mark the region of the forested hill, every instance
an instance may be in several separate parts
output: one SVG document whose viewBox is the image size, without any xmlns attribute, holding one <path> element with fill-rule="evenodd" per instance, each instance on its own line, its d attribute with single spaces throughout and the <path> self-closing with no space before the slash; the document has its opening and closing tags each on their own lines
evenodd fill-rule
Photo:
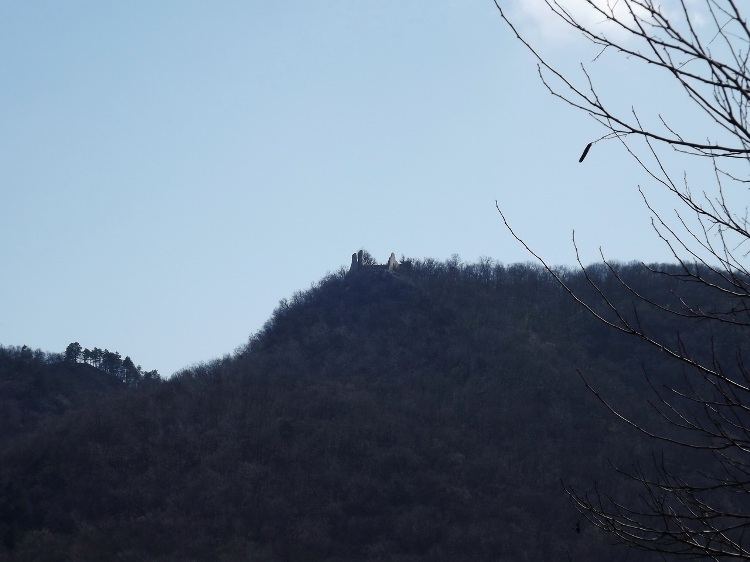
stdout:
<svg viewBox="0 0 750 562">
<path fill-rule="evenodd" d="M 144 372 L 140 366 L 136 367 L 128 356 L 122 361 L 119 353 L 98 350 L 98 356 L 107 358 L 107 362 L 78 363 L 81 346 L 76 342 L 69 345 L 65 353 L 51 353 L 25 346 L 0 346 L 0 439 L 0 443 L 35 429 L 70 410 L 89 407 L 101 398 L 128 388 L 157 383 L 161 378 L 156 370 Z"/>
<path fill-rule="evenodd" d="M 675 380 L 679 373 L 660 355 L 601 326 L 537 266 L 407 260 L 394 272 L 372 269 L 347 275 L 343 270 L 282 302 L 262 330 L 232 355 L 183 370 L 168 380 L 113 393 L 40 424 L 0 448 L 0 560 L 325 560 L 329 561 L 640 560 L 645 556 L 616 546 L 579 516 L 564 493 L 563 482 L 585 492 L 597 484 L 615 494 L 632 494 L 628 481 L 613 476 L 610 463 L 623 467 L 650 457 L 651 443 L 613 418 L 584 386 L 578 373 L 637 420 L 649 416 L 642 366 L 647 365 L 653 378 Z M 617 270 L 635 288 L 646 286 L 669 299 L 668 279 L 631 264 Z M 605 267 L 590 269 L 588 273 L 624 304 L 630 294 Z M 564 273 L 570 285 L 594 299 L 596 293 L 579 272 Z M 654 328 L 675 334 L 678 327 L 659 319 Z M 701 338 L 704 334 L 682 332 L 682 338 Z M 640 310 L 641 319 L 648 321 L 650 311 Z"/>
</svg>

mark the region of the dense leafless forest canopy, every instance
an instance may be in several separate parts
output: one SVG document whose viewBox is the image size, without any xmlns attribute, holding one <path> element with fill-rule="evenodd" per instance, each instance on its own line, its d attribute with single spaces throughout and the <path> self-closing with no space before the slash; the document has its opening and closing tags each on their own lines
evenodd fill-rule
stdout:
<svg viewBox="0 0 750 562">
<path fill-rule="evenodd" d="M 489 259 L 468 265 L 455 258 L 446 262 L 403 259 L 397 271 L 374 270 L 352 275 L 342 270 L 281 302 L 262 330 L 231 355 L 185 369 L 171 378 L 133 385 L 91 364 L 64 360 L 66 355 L 0 351 L 0 407 L 4 413 L 0 456 L 0 560 L 74 559 L 227 560 L 537 560 L 554 558 L 628 560 L 628 550 L 617 547 L 574 508 L 564 488 L 595 494 L 602 489 L 615 496 L 634 497 L 638 483 L 614 475 L 611 466 L 653 473 L 652 458 L 669 467 L 709 470 L 716 465 L 710 454 L 698 458 L 669 443 L 654 443 L 634 427 L 614 421 L 609 410 L 586 387 L 579 373 L 613 406 L 639 424 L 657 428 L 663 419 L 642 398 L 650 389 L 642 369 L 649 367 L 651 385 L 690 390 L 681 368 L 637 337 L 625 340 L 593 319 L 543 267 L 530 264 L 501 265 Z M 616 304 L 656 336 L 703 347 L 698 359 L 734 360 L 735 334 L 664 312 L 684 305 L 671 291 L 674 278 L 634 264 L 556 270 L 559 276 L 605 318 L 616 319 L 608 303 Z M 702 284 L 695 283 L 690 302 L 705 308 L 722 306 Z M 633 299 L 633 291 L 649 292 L 660 306 L 648 306 Z M 681 429 L 666 424 L 666 437 L 681 439 Z M 681 276 L 679 265 L 659 268 Z M 591 282 L 608 291 L 606 301 Z"/>
</svg>

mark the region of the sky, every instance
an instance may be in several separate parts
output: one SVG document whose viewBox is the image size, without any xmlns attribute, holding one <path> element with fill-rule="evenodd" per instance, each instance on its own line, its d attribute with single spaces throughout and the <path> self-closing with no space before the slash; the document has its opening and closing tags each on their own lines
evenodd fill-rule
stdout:
<svg viewBox="0 0 750 562">
<path fill-rule="evenodd" d="M 655 239 L 637 186 L 649 182 L 616 142 L 597 144 L 582 165 L 577 161 L 585 145 L 605 133 L 594 121 L 549 95 L 537 76 L 535 62 L 502 21 L 492 0 L 446 0 L 192 1 L 42 1 L 0 3 L 0 343 L 62 352 L 70 342 L 117 351 L 165 377 L 187 366 L 230 353 L 264 325 L 279 301 L 349 264 L 352 253 L 363 247 L 383 263 L 391 255 L 444 260 L 456 254 L 469 263 L 486 256 L 506 264 L 533 259 L 507 232 L 495 207 L 496 200 L 520 235 L 550 263 L 574 265 L 573 230 L 585 263 L 597 261 L 600 246 L 609 259 L 673 262 L 668 250 Z M 575 65 L 586 52 L 580 44 L 531 9 L 507 2 L 522 28 L 563 65 Z M 602 86 L 626 104 L 639 94 L 650 100 L 665 93 L 648 76 L 613 64 L 602 65 Z"/>
</svg>

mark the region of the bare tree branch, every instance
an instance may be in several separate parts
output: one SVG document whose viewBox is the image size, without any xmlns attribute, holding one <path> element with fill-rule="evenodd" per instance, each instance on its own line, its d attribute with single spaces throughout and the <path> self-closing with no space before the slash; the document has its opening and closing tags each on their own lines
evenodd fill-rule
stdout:
<svg viewBox="0 0 750 562">
<path fill-rule="evenodd" d="M 657 209 L 639 186 L 657 240 L 667 245 L 677 266 L 643 266 L 644 270 L 664 278 L 666 291 L 653 294 L 640 288 L 601 254 L 606 280 L 581 262 L 574 234 L 573 247 L 586 284 L 575 288 L 518 235 L 497 203 L 496 207 L 506 228 L 583 309 L 608 328 L 651 346 L 682 367 L 683 380 L 667 382 L 659 373 L 644 369 L 652 398 L 645 398 L 657 416 L 649 422 L 628 416 L 617 402 L 601 394 L 581 370 L 582 383 L 615 418 L 654 440 L 660 451 L 646 464 L 636 463 L 628 470 L 612 467 L 619 474 L 638 483 L 641 496 L 615 499 L 596 486 L 587 493 L 565 487 L 574 504 L 592 523 L 624 543 L 641 550 L 711 560 L 750 559 L 750 374 L 745 357 L 750 350 L 750 226 L 747 208 L 735 208 L 750 177 L 750 28 L 739 4 L 733 0 L 673 0 L 664 7 L 653 0 L 585 0 L 581 3 L 600 23 L 592 25 L 563 0 L 545 0 L 549 12 L 596 47 L 597 55 L 587 64 L 581 63 L 579 78 L 557 68 L 523 34 L 497 0 L 493 0 L 500 15 L 515 36 L 535 56 L 540 79 L 550 94 L 595 119 L 604 129 L 604 135 L 586 146 L 579 160 L 583 162 L 595 142 L 616 139 L 653 182 L 675 199 L 674 216 Z M 662 111 L 655 122 L 646 123 L 636 108 L 621 112 L 600 93 L 595 79 L 594 68 L 612 59 L 612 55 L 661 73 L 662 80 L 676 84 L 695 110 L 680 123 L 669 122 Z M 660 151 L 666 147 L 684 156 L 708 158 L 713 169 L 713 184 L 692 190 L 686 173 L 676 182 Z M 701 326 L 706 336 L 702 342 L 678 333 L 670 339 L 650 325 L 658 315 Z M 690 467 L 669 460 L 669 451 L 681 450 L 695 460 Z M 699 139 L 689 130 L 700 116 L 710 129 Z M 623 307 L 611 292 L 627 295 L 633 306 Z M 736 347 L 733 355 L 719 350 L 730 340 Z"/>
</svg>

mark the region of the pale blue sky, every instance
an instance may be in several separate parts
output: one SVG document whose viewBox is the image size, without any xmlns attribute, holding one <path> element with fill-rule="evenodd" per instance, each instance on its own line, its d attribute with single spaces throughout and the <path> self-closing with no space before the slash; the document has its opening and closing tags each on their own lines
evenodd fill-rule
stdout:
<svg viewBox="0 0 750 562">
<path fill-rule="evenodd" d="M 351 253 L 364 247 L 382 261 L 390 254 L 445 259 L 456 253 L 469 262 L 485 255 L 505 263 L 530 260 L 503 227 L 494 205 L 497 198 L 521 234 L 551 263 L 573 264 L 571 233 L 575 228 L 586 261 L 595 261 L 599 245 L 615 260 L 669 260 L 667 250 L 655 241 L 635 186 L 644 179 L 615 143 L 597 145 L 583 165 L 577 162 L 584 145 L 603 133 L 595 123 L 550 97 L 537 78 L 534 61 L 503 25 L 491 0 L 340 0 L 255 2 L 135 1 L 116 3 L 74 1 L 5 2 L 0 5 L 0 296 L 0 343 L 61 352 L 70 341 L 117 351 L 162 374 L 232 351 L 263 325 L 278 302 L 349 262 Z M 622 81 L 644 90 L 637 77 L 611 67 L 607 83 L 618 93 Z M 546 45 L 562 58 L 576 61 L 577 46 L 552 40 Z"/>
</svg>

